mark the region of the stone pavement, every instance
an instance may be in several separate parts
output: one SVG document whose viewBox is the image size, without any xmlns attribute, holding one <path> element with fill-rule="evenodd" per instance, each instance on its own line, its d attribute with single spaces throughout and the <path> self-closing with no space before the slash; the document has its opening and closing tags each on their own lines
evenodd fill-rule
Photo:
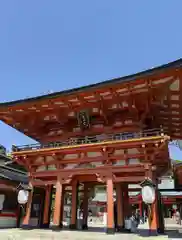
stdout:
<svg viewBox="0 0 182 240">
<path fill-rule="evenodd" d="M 58 232 L 54 232 L 50 230 L 28 230 L 12 229 L 9 229 L 5 230 L 0 230 L 0 239 L 5 240 L 59 240 L 57 239 L 66 240 L 122 240 L 120 239 L 127 240 L 140 240 L 145 239 L 156 240 L 169 239 L 173 240 L 182 239 L 182 237 L 172 238 L 168 238 L 168 236 L 148 237 L 147 236 L 143 237 L 136 234 L 123 234 L 108 235 L 103 232 L 91 232 L 87 231 L 83 232 L 79 231 L 66 231 L 66 230 Z"/>
<path fill-rule="evenodd" d="M 137 233 L 133 234 L 121 233 L 117 233 L 113 235 L 107 235 L 104 230 L 103 226 L 104 225 L 94 221 L 88 225 L 91 227 L 89 231 L 71 231 L 67 230 L 57 231 L 36 229 L 32 230 L 10 229 L 0 230 L 0 240 L 59 240 L 97 240 L 140 240 L 144 239 L 157 240 L 165 240 L 163 239 L 177 240 L 182 239 L 182 225 L 177 225 L 174 220 L 170 219 L 165 219 L 166 233 L 165 235 L 157 236 L 158 237 L 149 236 L 148 227 L 147 223 L 140 225 L 139 226 Z"/>
</svg>

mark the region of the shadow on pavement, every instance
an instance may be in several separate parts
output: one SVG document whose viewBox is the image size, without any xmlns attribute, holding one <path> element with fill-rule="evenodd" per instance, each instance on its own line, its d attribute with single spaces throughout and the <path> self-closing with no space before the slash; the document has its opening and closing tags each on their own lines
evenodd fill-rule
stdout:
<svg viewBox="0 0 182 240">
<path fill-rule="evenodd" d="M 151 236 L 165 236 L 169 238 L 170 239 L 174 239 L 172 238 L 179 239 L 177 238 L 182 239 L 182 233 L 179 232 L 179 230 L 166 230 L 164 234 L 157 234 L 153 232 L 151 232 L 147 229 L 140 229 L 137 234 L 142 237 L 146 237 L 147 238 Z"/>
</svg>

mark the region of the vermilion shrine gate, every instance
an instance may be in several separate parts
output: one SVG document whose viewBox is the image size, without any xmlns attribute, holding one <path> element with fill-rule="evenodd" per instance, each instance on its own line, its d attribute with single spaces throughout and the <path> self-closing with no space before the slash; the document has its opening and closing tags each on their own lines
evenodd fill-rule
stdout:
<svg viewBox="0 0 182 240">
<path fill-rule="evenodd" d="M 26 167 L 29 173 L 29 180 L 34 188 L 30 195 L 27 205 L 26 215 L 23 221 L 23 225 L 30 225 L 31 208 L 35 189 L 42 189 L 41 201 L 45 195 L 40 213 L 42 226 L 49 226 L 51 194 L 52 187 L 56 185 L 55 206 L 53 216 L 53 225 L 58 228 L 62 227 L 63 204 L 63 197 L 68 186 L 71 187 L 72 199 L 70 228 L 75 229 L 77 216 L 77 196 L 78 184 L 84 186 L 83 210 L 83 228 L 87 228 L 88 204 L 88 193 L 93 186 L 99 183 L 107 185 L 107 232 L 112 234 L 115 230 L 114 225 L 113 191 L 115 187 L 117 196 L 117 228 L 122 230 L 124 223 L 124 218 L 131 215 L 128 193 L 128 184 L 142 182 L 147 176 L 155 183 L 170 167 L 168 148 L 168 140 L 182 138 L 181 118 L 182 82 L 182 59 L 172 63 L 127 77 L 119 78 L 88 86 L 38 97 L 0 104 L 0 120 L 39 142 L 38 144 L 21 146 L 13 146 L 13 157 L 16 162 Z M 158 201 L 156 200 L 152 207 L 152 222 L 150 228 L 156 231 L 160 226 Z"/>
</svg>

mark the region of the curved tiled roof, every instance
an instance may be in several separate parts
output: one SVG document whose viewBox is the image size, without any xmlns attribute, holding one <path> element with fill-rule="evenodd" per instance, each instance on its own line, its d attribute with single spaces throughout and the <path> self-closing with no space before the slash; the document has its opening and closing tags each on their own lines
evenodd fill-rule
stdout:
<svg viewBox="0 0 182 240">
<path fill-rule="evenodd" d="M 55 98 L 61 96 L 66 96 L 72 94 L 74 94 L 92 89 L 98 88 L 120 83 L 123 82 L 129 82 L 135 80 L 142 77 L 149 76 L 153 74 L 157 71 L 159 72 L 168 69 L 174 68 L 178 68 L 182 67 L 182 59 L 178 59 L 178 60 L 162 65 L 161 66 L 149 69 L 135 74 L 129 75 L 122 77 L 115 78 L 97 83 L 77 88 L 56 92 L 53 93 L 40 96 L 29 98 L 19 100 L 0 103 L 0 107 L 3 106 L 10 106 L 18 104 L 18 103 L 29 102 L 37 100 L 41 100 L 50 98 Z"/>
<path fill-rule="evenodd" d="M 28 179 L 27 175 L 15 170 L 15 169 L 5 166 L 0 166 L 0 177 L 13 181 L 18 182 L 24 183 L 28 183 Z"/>
<path fill-rule="evenodd" d="M 14 164 L 13 165 L 12 159 L 8 156 L 4 154 L 0 154 L 0 178 L 16 182 L 26 183 L 27 185 L 28 181 L 27 173 L 24 171 L 19 170 L 19 164 L 18 166 Z"/>
</svg>

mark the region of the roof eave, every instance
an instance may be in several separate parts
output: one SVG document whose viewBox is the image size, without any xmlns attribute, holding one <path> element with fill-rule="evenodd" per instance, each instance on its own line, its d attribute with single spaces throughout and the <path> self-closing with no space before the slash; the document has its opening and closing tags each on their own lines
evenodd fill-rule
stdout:
<svg viewBox="0 0 182 240">
<path fill-rule="evenodd" d="M 55 98 L 59 96 L 64 96 L 69 95 L 73 93 L 78 93 L 84 91 L 82 90 L 87 91 L 93 88 L 103 87 L 108 85 L 115 84 L 122 82 L 129 82 L 135 80 L 136 80 L 140 77 L 149 76 L 153 74 L 157 71 L 161 71 L 172 68 L 181 68 L 182 66 L 182 58 L 175 61 L 162 65 L 158 67 L 153 68 L 134 74 L 108 80 L 94 84 L 89 85 L 81 87 L 71 89 L 44 95 L 38 96 L 36 97 L 23 99 L 19 100 L 0 103 L 0 107 L 12 106 L 18 104 L 25 102 L 29 102 L 33 101 L 42 100 L 48 98 Z"/>
</svg>

